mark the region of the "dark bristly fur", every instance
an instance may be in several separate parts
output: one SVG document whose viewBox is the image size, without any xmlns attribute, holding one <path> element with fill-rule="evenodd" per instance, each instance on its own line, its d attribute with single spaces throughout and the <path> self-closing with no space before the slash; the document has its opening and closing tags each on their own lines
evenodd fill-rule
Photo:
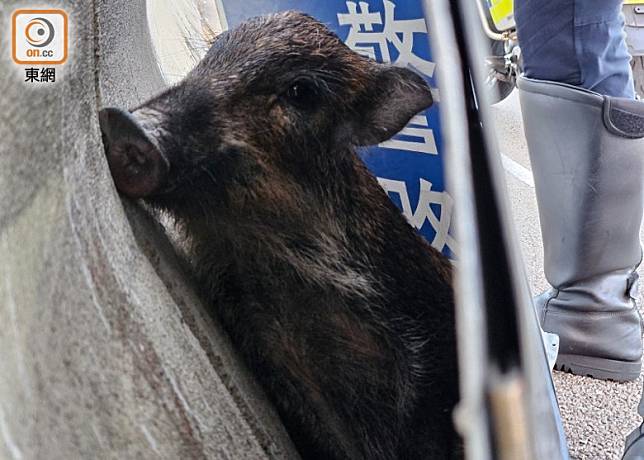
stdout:
<svg viewBox="0 0 644 460">
<path fill-rule="evenodd" d="M 451 264 L 416 234 L 357 156 L 354 148 L 384 141 L 402 128 L 415 113 L 431 105 L 431 93 L 423 80 L 411 71 L 375 63 L 351 51 L 323 25 L 302 13 L 288 12 L 251 20 L 218 37 L 205 57 L 182 82 L 128 114 L 114 109 L 102 110 L 101 119 L 111 171 L 120 191 L 170 213 L 184 230 L 199 283 L 239 349 L 275 405 L 304 459 L 440 459 L 458 456 L 458 443 L 450 417 L 458 396 Z"/>
</svg>

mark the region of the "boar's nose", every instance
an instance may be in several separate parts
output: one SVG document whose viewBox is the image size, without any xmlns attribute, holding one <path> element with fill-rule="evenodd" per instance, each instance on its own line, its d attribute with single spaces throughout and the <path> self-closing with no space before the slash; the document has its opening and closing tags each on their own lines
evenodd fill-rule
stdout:
<svg viewBox="0 0 644 460">
<path fill-rule="evenodd" d="M 135 198 L 139 198 L 152 195 L 163 186 L 168 176 L 169 162 L 160 150 L 156 143 L 130 113 L 117 108 L 104 108 L 99 113 L 99 119 L 109 167 L 117 189 L 126 195 Z"/>
</svg>

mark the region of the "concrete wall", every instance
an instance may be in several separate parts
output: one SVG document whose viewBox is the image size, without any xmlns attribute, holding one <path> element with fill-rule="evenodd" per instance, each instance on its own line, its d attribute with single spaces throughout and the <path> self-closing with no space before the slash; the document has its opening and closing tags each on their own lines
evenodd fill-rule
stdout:
<svg viewBox="0 0 644 460">
<path fill-rule="evenodd" d="M 146 29 L 144 1 L 75 1 L 57 4 L 66 10 L 70 19 L 70 59 L 64 66 L 58 66 L 57 83 L 24 83 L 24 67 L 10 62 L 10 16 L 13 9 L 32 5 L 4 0 L 0 5 L 0 273 L 0 459 L 153 458 L 296 458 L 293 448 L 262 393 L 236 357 L 225 335 L 197 298 L 184 270 L 159 226 L 137 204 L 121 199 L 115 190 L 105 161 L 96 112 L 102 105 L 132 106 L 164 86 L 154 63 Z"/>
</svg>

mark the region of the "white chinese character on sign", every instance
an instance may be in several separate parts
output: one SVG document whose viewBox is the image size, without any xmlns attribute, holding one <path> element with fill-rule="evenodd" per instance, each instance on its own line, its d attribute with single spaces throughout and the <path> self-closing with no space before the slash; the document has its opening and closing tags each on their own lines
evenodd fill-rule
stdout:
<svg viewBox="0 0 644 460">
<path fill-rule="evenodd" d="M 395 19 L 394 13 L 396 5 L 388 0 L 384 0 L 384 25 L 380 12 L 369 12 L 369 3 L 362 1 L 358 3 L 351 1 L 345 2 L 349 13 L 338 13 L 338 21 L 340 25 L 350 25 L 350 30 L 345 44 L 355 51 L 376 60 L 376 52 L 379 52 L 383 62 L 393 62 L 397 65 L 402 66 L 408 65 L 432 78 L 435 64 L 418 56 L 413 53 L 414 35 L 418 33 L 427 34 L 427 27 L 423 18 L 407 20 Z M 399 54 L 395 61 L 392 61 L 389 51 L 388 43 L 392 44 Z M 373 25 L 383 25 L 382 33 L 374 31 Z"/>
<path fill-rule="evenodd" d="M 453 237 L 449 234 L 453 210 L 453 198 L 446 192 L 431 191 L 432 183 L 421 178 L 420 181 L 420 192 L 419 199 L 415 212 L 412 209 L 405 181 L 394 180 L 382 178 L 378 178 L 379 183 L 386 193 L 396 194 L 399 196 L 402 208 L 402 212 L 411 224 L 419 230 L 420 230 L 427 220 L 436 233 L 431 245 L 438 250 L 442 251 L 446 245 L 453 254 L 457 255 L 457 247 L 456 242 Z M 438 217 L 430 205 L 438 205 L 440 208 L 440 217 Z"/>
<path fill-rule="evenodd" d="M 407 126 L 391 139 L 379 144 L 380 147 L 385 148 L 402 150 L 419 152 L 436 155 L 438 154 L 438 150 L 436 144 L 433 131 L 428 124 L 427 115 L 421 115 L 414 116 Z M 415 138 L 418 140 L 405 140 L 402 136 Z"/>
</svg>

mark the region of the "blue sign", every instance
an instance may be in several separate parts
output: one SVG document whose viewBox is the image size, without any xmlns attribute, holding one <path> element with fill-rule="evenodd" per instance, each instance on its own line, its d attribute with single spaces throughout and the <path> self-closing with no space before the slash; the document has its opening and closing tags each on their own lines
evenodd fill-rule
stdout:
<svg viewBox="0 0 644 460">
<path fill-rule="evenodd" d="M 391 139 L 381 144 L 361 151 L 362 158 L 391 198 L 399 207 L 413 226 L 436 248 L 453 257 L 458 249 L 450 233 L 452 218 L 453 199 L 445 190 L 441 153 L 443 149 L 438 104 L 440 99 L 434 75 L 435 66 L 428 40 L 428 31 L 420 1 L 390 0 L 347 1 L 341 0 L 247 0 L 243 2 L 223 0 L 223 8 L 229 27 L 233 27 L 247 18 L 284 10 L 298 10 L 308 13 L 327 25 L 354 51 L 377 60 L 411 68 L 425 77 L 433 92 L 435 104 L 427 110 L 416 115 L 403 130 Z"/>
</svg>

